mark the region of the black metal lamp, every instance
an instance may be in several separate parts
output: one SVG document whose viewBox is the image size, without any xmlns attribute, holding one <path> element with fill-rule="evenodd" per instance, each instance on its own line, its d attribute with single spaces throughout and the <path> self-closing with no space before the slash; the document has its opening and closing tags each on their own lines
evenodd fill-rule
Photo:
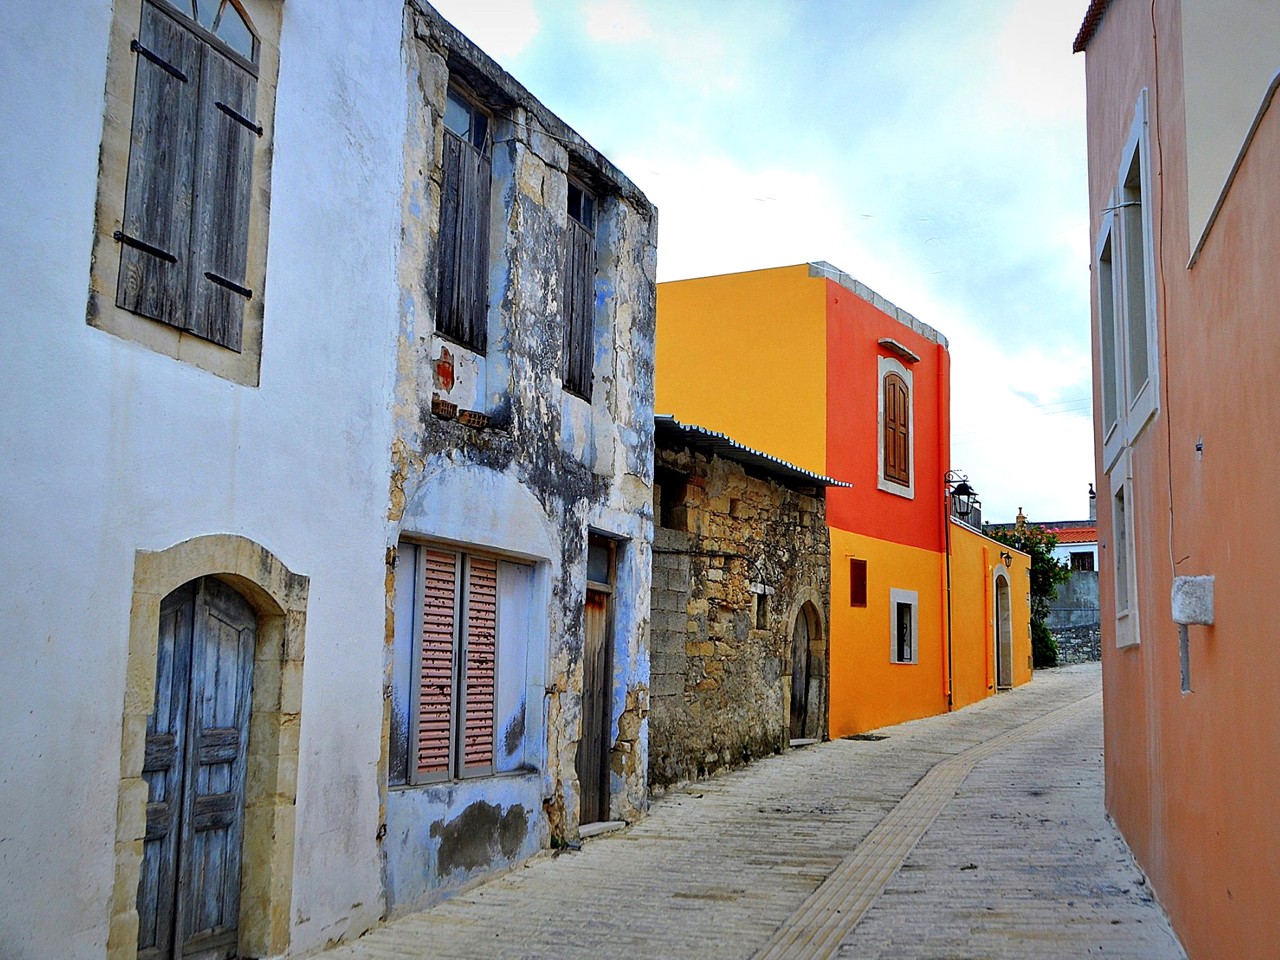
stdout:
<svg viewBox="0 0 1280 960">
<path fill-rule="evenodd" d="M 977 502 L 978 494 L 963 475 L 948 473 L 946 481 L 951 488 L 949 495 L 951 499 L 953 513 L 961 520 L 965 520 L 972 512 L 974 507 Z"/>
<path fill-rule="evenodd" d="M 1011 568 L 1013 557 L 1008 551 L 1001 551 L 1000 556 L 1003 563 L 1007 568 Z"/>
</svg>

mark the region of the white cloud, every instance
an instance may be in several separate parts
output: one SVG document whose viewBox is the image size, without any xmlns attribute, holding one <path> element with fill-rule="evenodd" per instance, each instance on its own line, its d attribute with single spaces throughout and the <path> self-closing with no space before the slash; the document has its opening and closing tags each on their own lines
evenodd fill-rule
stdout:
<svg viewBox="0 0 1280 960">
<path fill-rule="evenodd" d="M 606 43 L 634 43 L 650 39 L 653 35 L 653 30 L 647 14 L 632 0 L 588 0 L 582 6 L 583 22 L 587 36 L 594 41 Z"/>
</svg>

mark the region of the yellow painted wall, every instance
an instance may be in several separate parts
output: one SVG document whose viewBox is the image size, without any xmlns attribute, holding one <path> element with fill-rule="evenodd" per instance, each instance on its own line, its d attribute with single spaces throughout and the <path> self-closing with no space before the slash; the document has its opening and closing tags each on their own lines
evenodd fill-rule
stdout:
<svg viewBox="0 0 1280 960">
<path fill-rule="evenodd" d="M 1029 556 L 981 535 L 958 523 L 951 523 L 952 560 L 953 676 L 953 706 L 957 709 L 975 702 L 996 691 L 995 617 L 995 579 L 998 567 L 1005 571 L 1009 581 L 1012 630 L 1012 679 L 1015 686 L 1031 680 L 1030 653 Z M 1002 550 L 1012 557 L 1011 567 L 1005 567 L 1001 558 Z"/>
<path fill-rule="evenodd" d="M 944 610 L 942 554 L 831 528 L 832 579 L 829 731 L 833 738 L 946 711 Z M 918 651 L 916 664 L 891 663 L 892 629 L 890 595 L 892 587 L 918 592 Z M 850 601 L 850 558 L 867 560 L 867 607 L 852 607 Z"/>
<path fill-rule="evenodd" d="M 827 345 L 826 280 L 810 277 L 808 264 L 660 284 L 658 288 L 658 316 L 656 358 L 656 412 L 724 433 L 739 442 L 820 474 L 826 474 Z"/>
</svg>

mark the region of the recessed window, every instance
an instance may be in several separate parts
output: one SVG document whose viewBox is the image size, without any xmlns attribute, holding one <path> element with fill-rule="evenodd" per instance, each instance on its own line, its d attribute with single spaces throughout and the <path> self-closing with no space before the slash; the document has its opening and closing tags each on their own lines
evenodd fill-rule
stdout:
<svg viewBox="0 0 1280 960">
<path fill-rule="evenodd" d="M 525 765 L 525 709 L 533 567 L 490 555 L 440 546 L 402 542 L 398 548 L 396 570 L 396 618 L 388 782 L 399 785 L 481 776 L 520 769 Z"/>
<path fill-rule="evenodd" d="M 130 39 L 112 43 L 107 84 L 108 102 L 133 102 L 129 112 L 111 110 L 105 118 L 88 323 L 243 384 L 257 385 L 260 353 L 271 130 L 266 119 L 274 93 L 275 45 L 265 45 L 241 4 L 230 0 L 143 0 L 134 4 L 116 4 L 121 17 L 130 9 L 140 18 L 114 34 Z"/>
<path fill-rule="evenodd" d="M 768 629 L 768 595 L 764 592 L 755 593 L 755 629 L 763 631 Z"/>
<path fill-rule="evenodd" d="M 879 393 L 877 414 L 879 431 L 877 488 L 883 491 L 909 498 L 914 498 L 914 455 L 913 379 L 912 372 L 896 358 L 881 356 L 878 360 Z"/>
<path fill-rule="evenodd" d="M 490 116 L 459 89 L 449 87 L 444 119 L 437 295 L 437 331 L 460 344 L 483 354 L 487 347 L 489 244 L 489 221 L 492 178 Z"/>
<path fill-rule="evenodd" d="M 918 592 L 892 588 L 890 592 L 890 636 L 891 644 L 890 659 L 892 663 L 913 664 L 918 661 Z"/>
<path fill-rule="evenodd" d="M 1090 551 L 1073 551 L 1069 553 L 1070 569 L 1073 571 L 1079 571 L 1086 572 L 1095 570 L 1094 559 L 1094 554 Z"/>
<path fill-rule="evenodd" d="M 850 562 L 850 606 L 855 607 L 867 607 L 867 560 L 852 558 Z"/>
<path fill-rule="evenodd" d="M 561 367 L 562 380 L 566 390 L 585 399 L 591 399 L 594 369 L 594 327 L 596 256 L 595 251 L 595 226 L 596 204 L 594 196 L 581 185 L 571 180 L 568 185 L 567 216 L 562 255 L 562 275 L 564 342 Z"/>
</svg>

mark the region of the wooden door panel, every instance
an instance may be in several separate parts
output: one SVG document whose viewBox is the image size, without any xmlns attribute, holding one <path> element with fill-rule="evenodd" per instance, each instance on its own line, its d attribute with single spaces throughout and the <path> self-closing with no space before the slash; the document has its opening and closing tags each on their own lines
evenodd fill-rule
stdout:
<svg viewBox="0 0 1280 960">
<path fill-rule="evenodd" d="M 592 823 L 604 820 L 608 813 L 606 756 L 608 747 L 610 688 L 609 681 L 608 594 L 588 590 L 585 610 L 583 667 L 582 730 L 577 763 L 581 799 L 580 824 Z"/>
</svg>

